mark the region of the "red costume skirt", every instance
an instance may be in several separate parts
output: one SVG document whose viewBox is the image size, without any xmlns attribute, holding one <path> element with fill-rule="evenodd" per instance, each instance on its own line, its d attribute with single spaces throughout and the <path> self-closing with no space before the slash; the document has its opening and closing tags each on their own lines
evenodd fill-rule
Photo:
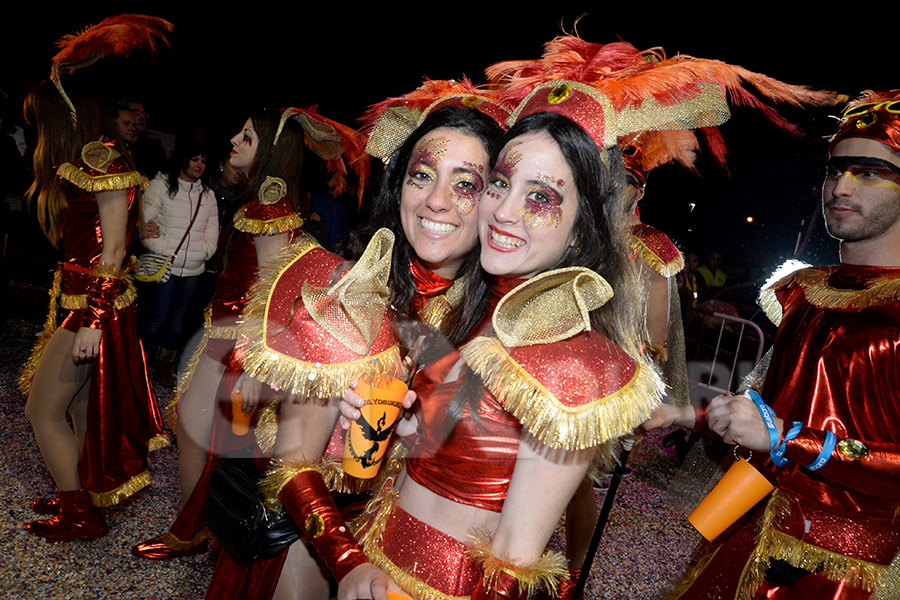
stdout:
<svg viewBox="0 0 900 600">
<path fill-rule="evenodd" d="M 85 441 L 78 467 L 80 481 L 96 506 L 111 506 L 130 496 L 149 484 L 148 453 L 168 444 L 162 417 L 149 376 L 142 347 L 137 333 L 134 288 L 125 280 L 116 307 L 107 311 L 102 320 L 102 334 L 98 356 L 92 361 Z M 73 307 L 82 304 L 88 274 L 61 268 L 58 272 L 51 291 L 51 304 L 42 339 L 36 346 L 19 382 L 26 394 L 45 345 L 56 328 L 57 298 L 61 297 L 62 308 L 70 307 L 60 326 L 76 333 L 84 322 L 86 309 Z"/>
</svg>

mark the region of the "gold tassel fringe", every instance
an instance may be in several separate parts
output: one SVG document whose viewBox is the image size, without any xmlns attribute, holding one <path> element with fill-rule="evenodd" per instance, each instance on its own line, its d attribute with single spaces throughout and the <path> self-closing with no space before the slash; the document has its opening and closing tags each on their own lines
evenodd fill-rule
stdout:
<svg viewBox="0 0 900 600">
<path fill-rule="evenodd" d="M 90 492 L 91 501 L 95 506 L 104 507 L 109 507 L 117 504 L 122 500 L 127 498 L 139 491 L 151 483 L 150 476 L 148 471 L 144 471 L 123 484 L 114 490 L 103 493 Z"/>
<path fill-rule="evenodd" d="M 91 193 L 110 191 L 126 190 L 133 187 L 141 186 L 143 181 L 141 175 L 136 171 L 129 171 L 121 173 L 92 176 L 70 163 L 65 163 L 57 171 L 58 176 L 81 189 Z"/>
<path fill-rule="evenodd" d="M 44 349 L 57 328 L 57 299 L 60 293 L 61 281 L 61 269 L 57 269 L 54 273 L 49 292 L 50 299 L 47 317 L 45 321 L 40 339 L 35 344 L 28 359 L 21 369 L 18 381 L 18 387 L 24 396 L 28 397 L 34 375 Z"/>
<path fill-rule="evenodd" d="M 808 302 L 817 307 L 829 309 L 861 309 L 894 303 L 900 300 L 900 278 L 882 277 L 872 280 L 864 290 L 838 289 L 830 287 L 826 282 L 833 271 L 814 268 L 805 268 L 791 272 L 787 275 L 776 279 L 786 268 L 806 266 L 796 261 L 789 261 L 767 283 L 760 292 L 759 303 L 769 319 L 778 326 L 781 322 L 782 308 L 775 295 L 776 291 L 793 284 L 801 287 Z"/>
<path fill-rule="evenodd" d="M 898 553 L 883 574 L 881 579 L 877 585 L 873 594 L 871 600 L 900 600 L 900 551 Z"/>
<path fill-rule="evenodd" d="M 248 233 L 255 236 L 268 235 L 275 235 L 288 232 L 300 228 L 305 221 L 296 213 L 268 220 L 264 220 L 248 218 L 243 214 L 246 205 L 236 212 L 233 220 L 234 228 L 241 232 Z"/>
<path fill-rule="evenodd" d="M 526 590 L 526 597 L 530 597 L 534 592 L 543 587 L 547 589 L 553 597 L 557 596 L 557 589 L 559 581 L 568 575 L 567 566 L 567 561 L 562 554 L 548 550 L 536 561 L 528 565 L 518 565 L 493 555 L 491 551 L 491 546 L 493 534 L 485 530 L 479 530 L 473 535 L 469 536 L 471 543 L 467 553 L 468 557 L 483 567 L 485 588 L 489 590 L 493 588 L 495 578 L 501 573 L 507 573 L 518 580 L 520 590 Z"/>
<path fill-rule="evenodd" d="M 630 432 L 638 425 L 646 420 L 659 403 L 664 390 L 663 383 L 651 367 L 638 360 L 636 372 L 632 380 L 614 393 L 579 407 L 566 407 L 546 388 L 519 365 L 506 351 L 497 338 L 479 337 L 464 346 L 461 353 L 466 362 L 485 381 L 485 386 L 508 412 L 513 414 L 527 431 L 542 442 L 554 448 L 578 450 L 599 445 Z"/>
<path fill-rule="evenodd" d="M 833 581 L 844 581 L 848 587 L 873 591 L 886 570 L 885 566 L 845 556 L 801 541 L 777 530 L 776 524 L 790 511 L 789 500 L 782 494 L 776 491 L 769 503 L 764 514 L 756 546 L 750 556 L 741 576 L 736 597 L 742 600 L 750 600 L 763 580 L 771 558 L 783 560 L 795 567 L 818 573 Z"/>
<path fill-rule="evenodd" d="M 272 460 L 272 466 L 266 474 L 260 485 L 260 489 L 265 499 L 264 503 L 266 507 L 274 512 L 279 512 L 281 509 L 281 504 L 278 499 L 278 495 L 282 489 L 292 478 L 300 473 L 310 471 L 317 471 L 321 472 L 321 465 L 308 463 L 304 464 L 298 463 L 287 464 L 279 460 Z"/>
<path fill-rule="evenodd" d="M 148 443 L 148 451 L 153 452 L 170 445 L 170 441 L 168 437 L 164 434 L 160 434 L 150 439 Z"/>
<path fill-rule="evenodd" d="M 188 388 L 202 356 L 205 352 L 210 336 L 211 306 L 207 306 L 204 315 L 204 332 L 202 337 L 187 364 L 185 371 L 179 379 L 172 398 L 165 408 L 165 417 L 169 426 L 172 431 L 177 431 L 178 409 L 179 402 Z"/>
<path fill-rule="evenodd" d="M 667 278 L 672 277 L 680 272 L 684 267 L 684 258 L 679 250 L 677 257 L 667 262 L 660 257 L 647 246 L 640 237 L 630 234 L 628 237 L 629 245 L 637 254 L 642 261 L 662 276 Z"/>
</svg>

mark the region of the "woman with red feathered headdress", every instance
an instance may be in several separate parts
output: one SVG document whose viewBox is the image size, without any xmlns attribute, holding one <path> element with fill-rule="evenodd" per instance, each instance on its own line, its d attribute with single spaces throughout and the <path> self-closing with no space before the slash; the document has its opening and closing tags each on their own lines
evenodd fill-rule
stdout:
<svg viewBox="0 0 900 600">
<path fill-rule="evenodd" d="M 107 529 L 100 507 L 112 506 L 149 484 L 147 452 L 168 443 L 147 371 L 135 323 L 135 290 L 129 274 L 129 250 L 138 217 L 142 178 L 134 168 L 126 151 L 117 145 L 114 117 L 92 90 L 81 89 L 75 80 L 67 82 L 68 92 L 62 87 L 62 77 L 105 56 L 124 56 L 136 49 L 156 49 L 173 26 L 164 20 L 139 15 L 121 15 L 60 41 L 61 50 L 54 59 L 51 80 L 38 85 L 25 100 L 26 120 L 37 129 L 37 144 L 34 156 L 35 180 L 30 191 L 36 201 L 40 225 L 52 243 L 62 249 L 64 259 L 53 280 L 50 309 L 42 337 L 20 377 L 20 386 L 29 398 L 25 409 L 43 457 L 58 491 L 57 498 L 35 500 L 32 509 L 49 517 L 26 523 L 26 530 L 49 541 L 90 540 L 106 535 Z M 58 324 L 57 309 L 67 311 Z"/>
</svg>

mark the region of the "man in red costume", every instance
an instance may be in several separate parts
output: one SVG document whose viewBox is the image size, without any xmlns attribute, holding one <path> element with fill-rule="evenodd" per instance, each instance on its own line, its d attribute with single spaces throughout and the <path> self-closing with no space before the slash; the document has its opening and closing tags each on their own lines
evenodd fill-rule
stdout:
<svg viewBox="0 0 900 600">
<path fill-rule="evenodd" d="M 841 265 L 801 269 L 766 285 L 759 299 L 765 311 L 779 326 L 760 395 L 718 396 L 706 410 L 709 426 L 726 441 L 755 451 L 753 462 L 777 488 L 757 517 L 724 533 L 725 540 L 689 573 L 675 595 L 680 598 L 784 599 L 789 598 L 896 598 L 900 592 L 900 432 L 895 425 L 900 421 L 900 89 L 887 93 L 867 93 L 845 110 L 839 132 L 832 138 L 823 195 L 823 210 L 828 232 L 841 242 Z M 690 427 L 695 416 L 685 414 L 673 421 Z M 650 423 L 659 424 L 659 414 Z"/>
</svg>

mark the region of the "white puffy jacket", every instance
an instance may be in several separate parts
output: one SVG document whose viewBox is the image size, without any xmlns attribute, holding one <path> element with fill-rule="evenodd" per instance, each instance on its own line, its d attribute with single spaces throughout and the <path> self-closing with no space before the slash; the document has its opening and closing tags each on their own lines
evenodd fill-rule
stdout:
<svg viewBox="0 0 900 600">
<path fill-rule="evenodd" d="M 172 275 L 185 277 L 199 275 L 204 271 L 204 261 L 212 257 L 216 250 L 219 232 L 217 202 L 213 191 L 208 188 L 204 191 L 200 181 L 191 183 L 178 178 L 178 190 L 173 197 L 169 195 L 165 176 L 161 173 L 156 176 L 142 195 L 142 217 L 145 222 L 152 220 L 159 226 L 159 237 L 142 239 L 143 245 L 152 252 L 169 255 L 174 252 L 185 232 L 197 207 L 197 202 L 201 203 L 198 215 L 190 231 L 172 265 Z"/>
</svg>

